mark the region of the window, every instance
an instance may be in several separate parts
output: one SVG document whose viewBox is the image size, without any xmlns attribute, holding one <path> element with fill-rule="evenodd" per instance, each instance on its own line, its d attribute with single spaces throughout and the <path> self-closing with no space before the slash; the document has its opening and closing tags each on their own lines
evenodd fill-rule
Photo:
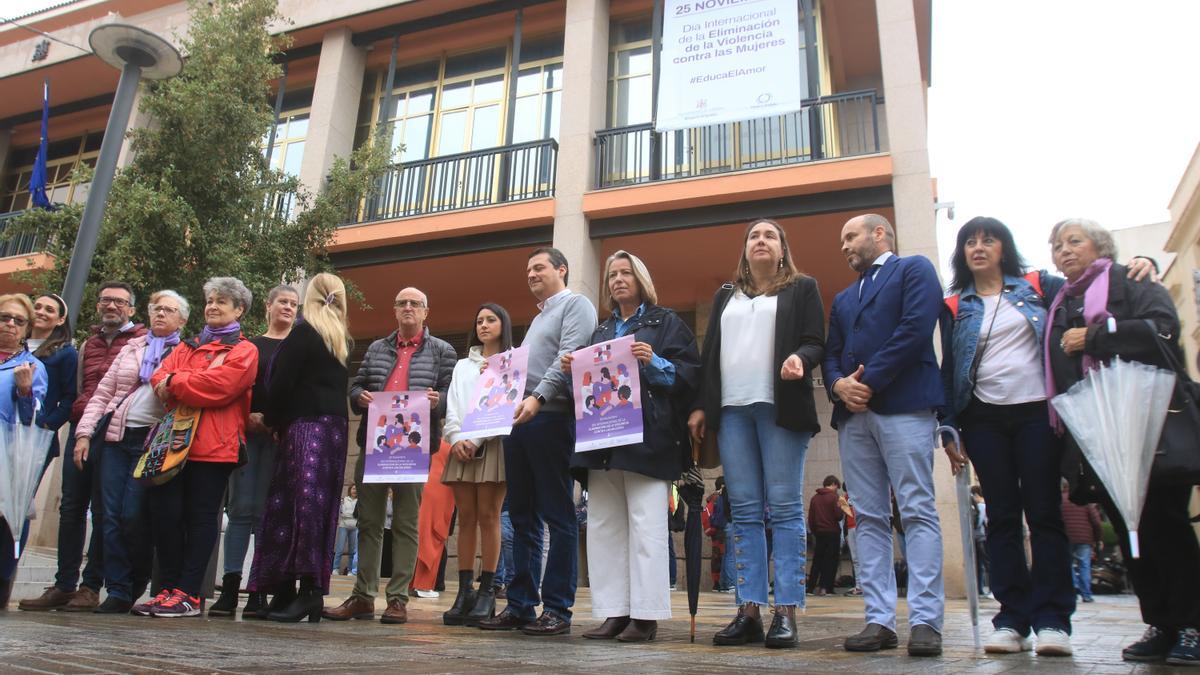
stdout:
<svg viewBox="0 0 1200 675">
<path fill-rule="evenodd" d="M 48 144 L 47 163 L 47 196 L 52 204 L 85 203 L 91 182 L 72 183 L 72 174 L 77 165 L 95 167 L 103 132 L 85 133 L 85 135 Z M 14 151 L 11 158 L 12 168 L 5 174 L 0 195 L 0 213 L 24 210 L 32 206 L 29 184 L 38 149 L 37 145 Z"/>
<path fill-rule="evenodd" d="M 282 171 L 289 176 L 298 177 L 300 172 L 309 121 L 309 113 L 306 109 L 302 111 L 292 111 L 281 113 L 276 129 L 274 143 L 271 149 L 271 168 Z"/>
<path fill-rule="evenodd" d="M 609 80 L 608 127 L 620 127 L 650 122 L 652 113 L 652 73 L 653 59 L 651 47 L 651 21 L 649 16 L 615 22 L 610 31 Z"/>
</svg>

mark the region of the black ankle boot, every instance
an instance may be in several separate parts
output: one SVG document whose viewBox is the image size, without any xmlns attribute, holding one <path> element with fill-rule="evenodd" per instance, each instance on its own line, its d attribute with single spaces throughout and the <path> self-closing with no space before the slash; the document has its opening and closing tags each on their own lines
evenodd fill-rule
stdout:
<svg viewBox="0 0 1200 675">
<path fill-rule="evenodd" d="M 241 581 L 241 574 L 231 573 L 223 576 L 221 593 L 219 597 L 211 606 L 208 611 L 208 616 L 233 616 L 236 612 Z"/>
<path fill-rule="evenodd" d="M 775 614 L 770 628 L 765 637 L 765 646 L 769 648 L 790 648 L 798 646 L 798 636 L 795 621 L 795 606 L 782 606 L 776 605 Z"/>
<path fill-rule="evenodd" d="M 285 583 L 277 587 L 271 600 L 268 604 L 260 608 L 256 613 L 257 618 L 265 620 L 269 620 L 272 613 L 279 612 L 288 606 L 297 596 L 294 583 Z"/>
<path fill-rule="evenodd" d="M 315 623 L 320 621 L 323 608 L 323 593 L 321 589 L 316 588 L 311 578 L 303 578 L 301 582 L 299 592 L 289 604 L 281 610 L 270 613 L 268 618 L 273 621 L 289 623 L 295 623 L 307 617 L 308 623 Z"/>
<path fill-rule="evenodd" d="M 476 593 L 474 605 L 466 615 L 462 625 L 473 627 L 477 627 L 480 622 L 495 616 L 496 598 L 496 590 L 493 586 L 486 588 L 482 588 Z"/>
<path fill-rule="evenodd" d="M 472 610 L 476 600 L 476 594 L 472 584 L 473 571 L 459 571 L 459 590 L 452 607 L 443 614 L 444 625 L 453 626 L 463 625 L 467 614 Z"/>
<path fill-rule="evenodd" d="M 263 592 L 250 592 L 243 610 L 243 618 L 257 618 L 256 614 L 259 610 L 267 605 L 267 594 Z"/>
</svg>

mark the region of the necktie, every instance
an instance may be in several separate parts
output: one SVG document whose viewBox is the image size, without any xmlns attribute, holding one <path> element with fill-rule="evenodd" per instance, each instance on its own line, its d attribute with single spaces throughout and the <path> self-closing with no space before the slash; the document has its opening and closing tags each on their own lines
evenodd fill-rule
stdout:
<svg viewBox="0 0 1200 675">
<path fill-rule="evenodd" d="M 867 297 L 874 283 L 876 274 L 881 266 L 878 264 L 873 264 L 863 273 L 859 291 L 859 300 Z"/>
</svg>

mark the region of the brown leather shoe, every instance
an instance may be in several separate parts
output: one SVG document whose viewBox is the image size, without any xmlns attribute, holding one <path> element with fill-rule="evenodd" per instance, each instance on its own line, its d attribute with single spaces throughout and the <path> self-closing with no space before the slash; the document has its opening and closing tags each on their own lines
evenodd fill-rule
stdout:
<svg viewBox="0 0 1200 675">
<path fill-rule="evenodd" d="M 569 634 L 571 625 L 569 621 L 562 618 L 550 611 L 543 611 L 536 621 L 525 626 L 520 629 L 524 634 L 532 636 L 552 636 L 556 635 Z"/>
<path fill-rule="evenodd" d="M 336 621 L 343 621 L 353 619 L 374 619 L 374 601 L 362 597 L 352 595 L 336 608 L 324 609 L 321 614 L 323 618 Z"/>
<path fill-rule="evenodd" d="M 61 607 L 61 611 L 74 612 L 90 612 L 99 606 L 99 595 L 97 591 L 85 586 L 81 586 L 72 595 L 70 600 L 65 606 Z"/>
<path fill-rule="evenodd" d="M 629 616 L 622 616 L 620 617 L 609 617 L 599 626 L 583 633 L 582 637 L 587 639 L 602 640 L 614 639 L 629 626 L 631 620 Z"/>
<path fill-rule="evenodd" d="M 477 627 L 483 630 L 495 631 L 504 630 L 513 630 L 521 628 L 531 623 L 530 620 L 521 618 L 513 609 L 507 607 L 501 613 L 491 618 L 482 620 L 478 622 Z"/>
<path fill-rule="evenodd" d="M 381 623 L 388 624 L 403 624 L 407 622 L 408 618 L 406 604 L 404 601 L 398 598 L 388 600 L 388 605 L 381 617 Z"/>
<path fill-rule="evenodd" d="M 656 636 L 657 626 L 657 621 L 653 620 L 640 620 L 634 619 L 630 623 L 620 634 L 616 636 L 616 640 L 620 642 L 646 642 L 654 640 Z"/>
<path fill-rule="evenodd" d="M 65 606 L 71 599 L 73 593 L 64 591 L 53 585 L 45 588 L 43 594 L 37 598 L 27 599 L 19 601 L 18 608 L 25 611 L 47 611 L 59 608 Z"/>
</svg>

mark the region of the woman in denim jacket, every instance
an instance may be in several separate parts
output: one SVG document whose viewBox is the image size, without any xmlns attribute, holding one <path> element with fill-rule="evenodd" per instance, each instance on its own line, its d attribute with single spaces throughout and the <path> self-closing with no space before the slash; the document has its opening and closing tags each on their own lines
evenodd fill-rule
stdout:
<svg viewBox="0 0 1200 675">
<path fill-rule="evenodd" d="M 1043 348 L 1048 303 L 1065 281 L 1046 272 L 1027 272 L 1009 229 L 995 218 L 975 217 L 961 227 L 952 259 L 953 279 L 941 322 L 943 349 L 942 375 L 948 403 L 943 422 L 960 428 L 966 453 L 978 474 L 988 508 L 987 550 L 991 561 L 991 589 L 1002 607 L 993 620 L 995 630 L 984 647 L 988 653 L 1013 653 L 1032 649 L 1030 632 L 1036 632 L 1038 655 L 1070 656 L 1071 615 L 1076 607 L 1071 575 L 1069 546 L 1061 516 L 1059 470 L 1062 448 L 1049 423 L 1043 372 Z M 1030 526 L 1033 568 L 1026 566 L 1022 519 Z M 967 459 L 949 442 L 946 449 L 956 472 Z M 1142 259 L 1133 267 L 1144 276 L 1150 265 Z"/>
</svg>

